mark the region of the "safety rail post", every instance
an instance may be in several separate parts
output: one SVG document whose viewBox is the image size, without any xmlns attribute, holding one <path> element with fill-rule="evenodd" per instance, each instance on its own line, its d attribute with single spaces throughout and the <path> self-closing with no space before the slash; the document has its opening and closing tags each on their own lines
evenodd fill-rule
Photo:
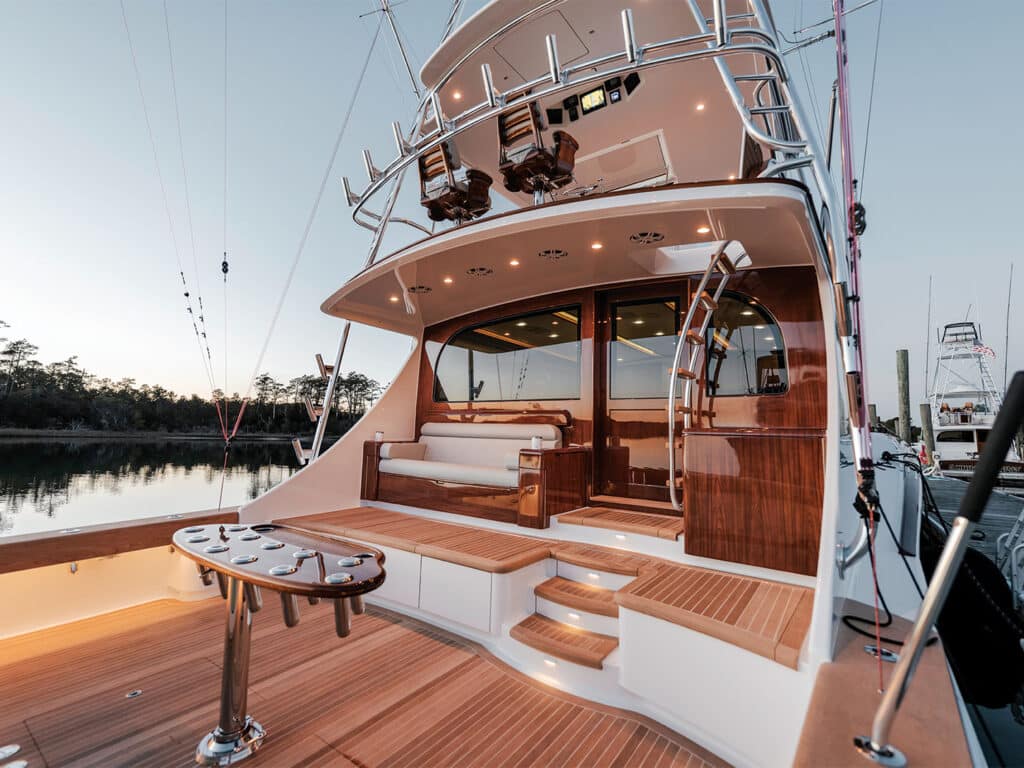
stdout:
<svg viewBox="0 0 1024 768">
<path fill-rule="evenodd" d="M 907 762 L 905 755 L 889 743 L 892 723 L 906 694 L 920 659 L 930 632 L 942 609 L 962 563 L 974 525 L 979 522 L 995 485 L 1005 457 L 1017 432 L 1024 423 L 1024 371 L 1018 371 L 1013 377 L 1005 399 L 960 505 L 911 632 L 903 646 L 903 653 L 893 672 L 892 679 L 875 714 L 870 736 L 856 736 L 853 743 L 861 754 L 874 762 L 888 766 L 904 766 Z"/>
</svg>

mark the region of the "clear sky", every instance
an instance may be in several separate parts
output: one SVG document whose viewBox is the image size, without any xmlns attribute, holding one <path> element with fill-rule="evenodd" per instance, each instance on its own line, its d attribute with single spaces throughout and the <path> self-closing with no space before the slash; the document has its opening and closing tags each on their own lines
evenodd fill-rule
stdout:
<svg viewBox="0 0 1024 768">
<path fill-rule="evenodd" d="M 83 367 L 100 376 L 161 385 L 182 393 L 208 391 L 183 297 L 118 0 L 0 0 L 0 318 L 11 325 L 5 335 L 32 339 L 45 363 L 77 354 Z M 998 356 L 996 381 L 1001 381 L 1008 266 L 1016 259 L 1015 311 L 1024 290 L 1024 266 L 1019 239 L 1021 150 L 1015 140 L 1023 114 L 1015 71 L 1022 6 L 1010 0 L 993 0 L 977 6 L 984 18 L 951 0 L 923 4 L 885 0 L 863 198 L 868 210 L 868 231 L 863 240 L 870 397 L 885 415 L 895 414 L 895 349 L 911 349 L 912 403 L 923 399 L 928 275 L 934 275 L 933 325 L 962 319 L 969 307 Z M 197 260 L 218 386 L 223 386 L 226 351 L 228 391 L 244 391 L 377 22 L 374 0 L 295 1 L 229 0 L 227 123 L 228 198 L 224 217 L 224 6 L 216 0 L 169 0 L 168 7 Z M 313 353 L 333 356 L 341 323 L 319 313 L 319 303 L 359 268 L 370 236 L 351 222 L 338 178 L 364 179 L 359 150 L 369 146 L 382 162 L 393 155 L 390 121 L 410 125 L 415 103 L 388 34 L 383 34 L 263 367 L 281 380 L 313 371 Z M 177 135 L 163 7 L 159 0 L 125 0 L 179 248 L 190 282 L 196 284 Z M 878 3 L 850 16 L 857 172 L 861 172 Z M 344 366 L 388 382 L 410 349 L 406 339 L 357 326 Z M 434 47 L 447 14 L 448 0 L 407 0 L 395 9 L 416 69 Z M 814 105 L 824 123 L 834 50 L 826 41 L 806 53 Z M 829 0 L 786 0 L 773 5 L 783 32 L 829 17 Z M 1009 367 L 1024 367 L 1024 326 L 1011 327 Z M 227 349 L 224 342 L 225 308 L 220 269 L 225 224 L 231 270 L 227 290 Z M 803 66 L 795 54 L 788 58 L 795 80 L 806 89 Z M 464 18 L 484 3 L 468 0 Z"/>
</svg>

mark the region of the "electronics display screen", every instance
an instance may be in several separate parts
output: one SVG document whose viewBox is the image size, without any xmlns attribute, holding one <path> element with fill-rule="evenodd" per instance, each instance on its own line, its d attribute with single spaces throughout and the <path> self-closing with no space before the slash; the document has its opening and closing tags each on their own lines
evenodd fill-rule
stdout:
<svg viewBox="0 0 1024 768">
<path fill-rule="evenodd" d="M 602 85 L 590 91 L 580 95 L 581 108 L 582 114 L 587 114 L 598 109 L 605 107 L 607 103 L 605 90 Z"/>
</svg>

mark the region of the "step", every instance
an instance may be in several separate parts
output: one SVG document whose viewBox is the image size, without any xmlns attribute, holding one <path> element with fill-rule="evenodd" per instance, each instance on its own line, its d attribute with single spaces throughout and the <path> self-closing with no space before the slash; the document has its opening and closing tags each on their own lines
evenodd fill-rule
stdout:
<svg viewBox="0 0 1024 768">
<path fill-rule="evenodd" d="M 552 548 L 552 555 L 557 561 L 577 566 L 581 568 L 627 576 L 637 576 L 643 571 L 656 567 L 656 561 L 646 556 L 621 552 L 614 549 L 594 545 L 566 543 Z"/>
<path fill-rule="evenodd" d="M 677 540 L 684 534 L 684 523 L 682 517 L 624 510 L 605 507 L 589 507 L 558 515 L 559 524 L 572 524 L 645 535 L 670 540 Z"/>
<path fill-rule="evenodd" d="M 657 500 L 606 495 L 594 495 L 589 498 L 590 505 L 610 507 L 635 511 L 658 513 L 669 515 L 677 514 L 669 501 L 661 501 Z M 683 409 L 682 413 L 690 409 Z"/>
<path fill-rule="evenodd" d="M 602 669 L 604 659 L 617 648 L 618 642 L 617 638 L 595 633 L 569 626 L 537 614 L 532 614 L 511 629 L 511 637 L 536 650 L 567 661 L 596 669 Z"/>
<path fill-rule="evenodd" d="M 614 591 L 600 587 L 589 585 L 556 576 L 535 587 L 535 594 L 539 597 L 564 606 L 578 610 L 610 617 L 618 617 L 618 607 L 614 600 Z"/>
</svg>

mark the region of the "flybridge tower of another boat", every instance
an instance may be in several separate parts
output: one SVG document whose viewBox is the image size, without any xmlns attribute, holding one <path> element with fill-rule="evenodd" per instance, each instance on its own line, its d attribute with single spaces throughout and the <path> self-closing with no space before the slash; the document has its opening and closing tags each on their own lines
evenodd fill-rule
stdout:
<svg viewBox="0 0 1024 768">
<path fill-rule="evenodd" d="M 989 363 L 995 356 L 994 351 L 983 343 L 978 326 L 972 322 L 958 322 L 945 325 L 938 340 L 937 365 L 932 383 L 931 400 L 933 418 L 938 429 L 959 429 L 991 426 L 1002 403 L 1001 394 L 993 379 Z"/>
</svg>

